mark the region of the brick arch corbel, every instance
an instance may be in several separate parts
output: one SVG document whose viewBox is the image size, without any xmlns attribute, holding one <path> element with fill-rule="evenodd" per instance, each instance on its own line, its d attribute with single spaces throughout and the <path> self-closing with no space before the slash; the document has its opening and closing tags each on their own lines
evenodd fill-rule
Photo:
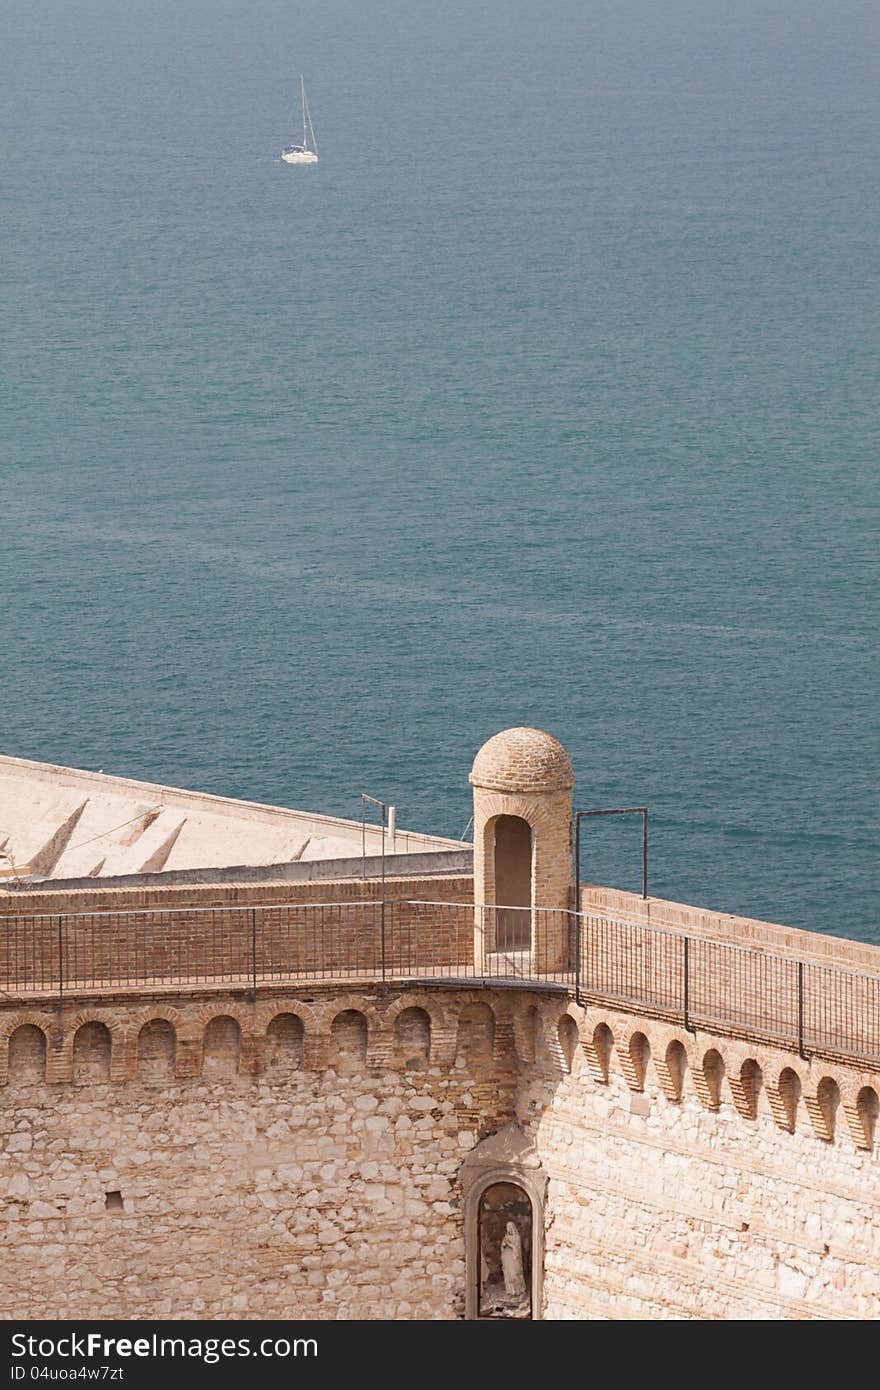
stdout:
<svg viewBox="0 0 880 1390">
<path fill-rule="evenodd" d="M 858 1099 L 864 1090 L 873 1091 L 880 1101 L 880 1079 L 875 1075 L 859 1074 L 851 1079 L 847 1079 L 845 1087 L 839 1083 L 841 1096 L 841 1109 L 846 1120 L 851 1139 L 856 1148 L 867 1151 L 872 1149 L 877 1140 L 877 1136 L 868 1133 Z"/>
<path fill-rule="evenodd" d="M 546 1045 L 546 1032 L 545 1021 L 539 1003 L 528 994 L 524 999 L 517 998 L 510 1003 L 510 1014 L 515 1052 L 521 1063 L 531 1065 L 537 1063 L 543 1049 Z M 532 1044 L 527 1036 L 526 1029 L 529 1021 L 533 1021 L 535 1028 L 535 1036 Z"/>
<path fill-rule="evenodd" d="M 289 1014 L 296 1016 L 302 1022 L 304 1038 L 309 1035 L 319 1033 L 321 1029 L 321 1021 L 318 1011 L 312 1006 L 298 1000 L 286 1000 L 275 999 L 268 1001 L 262 1001 L 256 1009 L 253 1020 L 254 1030 L 263 1036 L 274 1019 L 282 1015 Z"/>
<path fill-rule="evenodd" d="M 219 1000 L 199 1007 L 190 1017 L 195 1027 L 203 1032 L 214 1018 L 231 1017 L 237 1022 L 243 1035 L 253 1029 L 253 1011 L 250 1007 L 224 1000 Z"/>
<path fill-rule="evenodd" d="M 441 1002 L 428 992 L 416 990 L 411 992 L 401 994 L 389 1004 L 382 1016 L 382 1023 L 387 1028 L 392 1028 L 397 1016 L 408 1008 L 422 1008 L 431 1018 L 432 1033 L 435 1028 L 439 1030 L 446 1025 L 446 1010 Z"/>
<path fill-rule="evenodd" d="M 53 1080 L 72 1084 L 73 1079 L 75 1038 L 81 1028 L 91 1023 L 101 1024 L 108 1029 L 110 1037 L 110 1081 L 121 1081 L 126 1079 L 127 1068 L 121 1064 L 125 1045 L 124 1027 L 109 1012 L 96 1007 L 83 1006 L 63 1020 L 63 1030 L 53 1051 Z"/>
<path fill-rule="evenodd" d="M 402 994 L 389 1003 L 381 1016 L 381 1034 L 377 1037 L 375 1052 L 384 1065 L 391 1065 L 395 1058 L 395 1027 L 397 1019 L 408 1009 L 418 1009 L 427 1014 L 429 1021 L 430 1037 L 427 1063 L 437 1062 L 444 1064 L 450 1059 L 449 1048 L 449 1030 L 445 1008 L 434 996 L 425 991 L 416 990 Z M 455 1031 L 452 1032 L 452 1047 L 454 1052 Z"/>
<path fill-rule="evenodd" d="M 764 1072 L 764 1086 L 771 1113 L 776 1124 L 781 1130 L 792 1133 L 797 1129 L 797 1111 L 807 1089 L 807 1081 L 796 1057 L 783 1060 L 773 1059 Z M 786 1072 L 795 1075 L 799 1088 L 792 1112 L 785 1094 L 784 1080 Z"/>
<path fill-rule="evenodd" d="M 422 1009 L 428 1015 L 430 1023 L 430 1045 L 428 1061 L 444 1065 L 451 1063 L 454 1056 L 456 1029 L 450 1026 L 447 1008 L 430 993 L 416 990 L 399 996 L 389 1004 L 382 1017 L 386 1048 L 390 1057 L 394 1051 L 394 1033 L 396 1021 L 401 1014 L 410 1008 Z"/>
<path fill-rule="evenodd" d="M 376 1006 L 369 1002 L 365 995 L 352 991 L 323 1002 L 322 1006 L 316 1013 L 320 1020 L 323 1030 L 329 1034 L 334 1019 L 342 1012 L 355 1011 L 363 1015 L 366 1019 L 368 1032 L 368 1046 L 372 1035 L 381 1028 L 381 1018 Z"/>
<path fill-rule="evenodd" d="M 120 1073 L 125 1072 L 118 1079 L 133 1080 L 137 1079 L 140 1034 L 147 1025 L 156 1021 L 167 1022 L 175 1034 L 175 1075 L 186 1075 L 197 1074 L 200 1069 L 201 1033 L 197 1030 L 194 1019 L 187 1016 L 172 1005 L 158 1002 L 138 1009 L 131 1017 L 121 1046 Z M 189 1064 L 197 1057 L 200 1063 L 178 1072 L 182 1038 L 189 1039 Z M 111 1071 L 112 1080 L 117 1080 L 114 1067 Z"/>
<path fill-rule="evenodd" d="M 228 1005 L 225 1001 L 222 1006 L 208 1006 L 198 1011 L 197 1017 L 202 1022 L 200 1040 L 200 1072 L 204 1062 L 204 1035 L 212 1019 L 227 1017 L 232 1018 L 238 1025 L 240 1033 L 240 1045 L 238 1075 L 253 1075 L 259 1072 L 262 1058 L 261 1037 L 256 1027 L 255 1012 L 253 1006 L 237 1004 Z"/>
<path fill-rule="evenodd" d="M 245 1038 L 250 1027 L 250 1013 L 227 1001 L 217 1000 L 191 1011 L 181 1012 L 177 1023 L 164 1013 L 161 1006 L 144 1011 L 146 1023 L 152 1018 L 164 1018 L 176 1028 L 176 1051 L 175 1078 L 182 1080 L 198 1077 L 202 1070 L 204 1045 L 204 1034 L 210 1022 L 215 1018 L 232 1017 L 239 1026 L 241 1039 L 239 1074 L 245 1072 Z"/>
<path fill-rule="evenodd" d="M 25 1026 L 35 1026 L 44 1034 L 46 1056 L 45 1081 L 49 1083 L 53 1052 L 52 1046 L 53 1032 L 49 1019 L 37 1012 L 26 1011 L 9 1016 L 0 1023 L 0 1085 L 6 1085 L 8 1081 L 9 1042 L 12 1035 L 19 1028 Z M 55 1079 L 53 1074 L 50 1079 Z"/>
<path fill-rule="evenodd" d="M 652 1051 L 654 1067 L 664 1095 L 670 1103 L 679 1103 L 684 1097 L 685 1091 L 684 1084 L 679 1088 L 671 1072 L 667 1058 L 668 1050 L 673 1043 L 679 1043 L 684 1050 L 687 1070 L 692 1076 L 696 1066 L 701 1066 L 701 1059 L 697 1060 L 693 1037 L 682 1029 L 666 1027 L 658 1031 L 656 1045 Z"/>
<path fill-rule="evenodd" d="M 582 1027 L 585 1015 L 585 1009 L 571 1000 L 565 1009 L 560 1010 L 551 1006 L 545 1007 L 545 1029 L 544 1040 L 555 1070 L 563 1074 L 575 1076 L 579 1073 L 582 1061 L 584 1060 Z M 560 1029 L 565 1018 L 571 1018 L 577 1030 L 577 1040 L 570 1068 L 563 1054 L 560 1038 Z"/>
<path fill-rule="evenodd" d="M 605 1085 L 610 1083 L 612 1053 L 616 1051 L 617 1041 L 615 1026 L 619 1026 L 618 1020 L 605 1011 L 589 1008 L 585 1014 L 581 1027 L 581 1046 L 591 1077 L 600 1084 Z M 606 1028 L 611 1036 L 607 1054 L 601 1052 L 596 1043 L 596 1034 L 600 1027 Z"/>
<path fill-rule="evenodd" d="M 644 1092 L 649 1060 L 654 1060 L 654 1041 L 647 1026 L 640 1022 L 635 1026 L 624 1028 L 615 1039 L 615 1048 L 619 1065 L 629 1090 L 636 1093 Z M 634 1040 L 639 1037 L 644 1038 L 647 1044 L 648 1054 L 646 1058 L 638 1057 L 634 1054 L 633 1047 Z"/>
<path fill-rule="evenodd" d="M 325 1022 L 321 1010 L 300 1000 L 288 1000 L 274 999 L 260 1003 L 257 1009 L 254 1021 L 258 1052 L 254 1063 L 260 1072 L 264 1071 L 267 1041 L 267 1030 L 274 1019 L 285 1014 L 291 1014 L 300 1019 L 303 1029 L 302 1070 L 313 1070 L 326 1064 L 327 1040 Z"/>
<path fill-rule="evenodd" d="M 7 1016 L 0 1021 L 0 1040 L 8 1041 L 9 1037 L 21 1026 L 30 1025 L 38 1027 L 46 1036 L 48 1042 L 53 1022 L 51 1018 L 37 1011 L 16 1012 Z"/>
<path fill-rule="evenodd" d="M 465 1008 L 474 1003 L 486 1004 L 490 1009 L 493 1015 L 496 1031 L 502 1015 L 501 1010 L 501 1003 L 497 995 L 494 991 L 480 989 L 471 991 L 462 991 L 461 996 L 450 1002 L 448 1009 L 448 1020 L 450 1027 L 457 1031 L 460 1018 Z"/>
<path fill-rule="evenodd" d="M 498 995 L 495 991 L 481 990 L 470 991 L 451 1001 L 448 1010 L 448 1024 L 452 1037 L 452 1048 L 449 1062 L 453 1065 L 457 1049 L 461 1016 L 467 1006 L 475 1003 L 486 1004 L 493 1015 L 493 1037 L 492 1066 L 496 1069 L 502 1049 L 499 1044 L 499 1030 L 506 1030 L 511 1049 L 513 1049 L 513 1028 L 509 1001 Z"/>
<path fill-rule="evenodd" d="M 161 1003 L 144 1006 L 131 1016 L 129 1031 L 136 1039 L 145 1025 L 155 1020 L 167 1021 L 179 1034 L 186 1025 L 186 1015 L 172 1005 Z"/>
<path fill-rule="evenodd" d="M 735 1109 L 741 1118 L 754 1121 L 757 1117 L 760 1091 L 764 1086 L 764 1079 L 766 1071 L 766 1058 L 760 1049 L 750 1048 L 745 1044 L 739 1043 L 727 1047 L 722 1053 L 725 1063 L 727 1084 Z M 752 1076 L 744 1070 L 749 1063 L 760 1073 L 759 1087 L 755 1087 Z"/>
<path fill-rule="evenodd" d="M 362 994 L 352 991 L 324 1001 L 316 1012 L 320 1025 L 313 1046 L 315 1061 L 303 1063 L 323 1068 L 329 1065 L 332 1024 L 338 1015 L 347 1011 L 357 1012 L 365 1018 L 367 1027 L 366 1054 L 364 1065 L 368 1068 L 382 1063 L 384 1059 L 381 1033 L 382 1023 L 378 1010 Z"/>
<path fill-rule="evenodd" d="M 841 1108 L 843 1104 L 845 1082 L 833 1067 L 822 1067 L 820 1076 L 816 1077 L 809 1089 L 804 1085 L 802 1089 L 802 1099 L 816 1138 L 828 1143 L 833 1143 L 839 1120 L 828 1111 L 825 1083 L 831 1082 L 836 1086 Z"/>
</svg>

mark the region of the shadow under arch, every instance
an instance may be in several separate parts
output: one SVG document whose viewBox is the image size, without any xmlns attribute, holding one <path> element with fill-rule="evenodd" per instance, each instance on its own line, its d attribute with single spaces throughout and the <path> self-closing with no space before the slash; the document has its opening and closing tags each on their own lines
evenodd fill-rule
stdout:
<svg viewBox="0 0 880 1390">
<path fill-rule="evenodd" d="M 494 949 L 499 950 L 528 950 L 531 946 L 531 908 L 533 901 L 533 867 L 534 833 L 531 825 L 522 815 L 500 814 L 490 822 L 494 873 Z"/>
</svg>

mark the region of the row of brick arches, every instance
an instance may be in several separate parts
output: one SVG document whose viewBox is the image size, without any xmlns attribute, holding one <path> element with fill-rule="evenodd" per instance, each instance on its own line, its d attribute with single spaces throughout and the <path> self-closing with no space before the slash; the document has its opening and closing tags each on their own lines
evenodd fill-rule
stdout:
<svg viewBox="0 0 880 1390">
<path fill-rule="evenodd" d="M 187 1045 L 192 1057 L 194 1041 L 200 1054 L 198 1066 L 179 1067 L 180 1045 L 175 1025 L 162 1016 L 147 1020 L 136 1033 L 134 1076 L 146 1082 L 163 1082 L 196 1071 L 206 1077 L 235 1075 L 242 1071 L 280 1078 L 307 1066 L 330 1066 L 343 1075 L 364 1069 L 368 1061 L 370 1030 L 367 1015 L 354 1007 L 335 1013 L 319 1048 L 313 1034 L 307 1035 L 302 1019 L 297 1013 L 280 1011 L 269 1021 L 262 1036 L 244 1038 L 239 1020 L 223 1013 L 207 1020 L 197 1039 L 189 1038 Z M 414 1006 L 401 1009 L 395 1017 L 380 1061 L 415 1071 L 428 1067 L 432 1045 L 432 1019 L 425 1008 Z M 107 1024 L 94 1020 L 81 1024 L 74 1033 L 67 1079 L 76 1084 L 93 1084 L 112 1080 L 115 1038 Z M 48 1036 L 36 1023 L 23 1023 L 12 1031 L 8 1039 L 7 1085 L 15 1089 L 47 1080 Z M 455 1024 L 455 1061 L 491 1064 L 494 1054 L 495 1016 L 488 1004 L 475 1003 L 460 1010 Z"/>
<path fill-rule="evenodd" d="M 818 1138 L 833 1143 L 843 1119 L 857 1148 L 872 1149 L 879 1132 L 880 1100 L 877 1089 L 825 1074 L 812 1082 L 792 1065 L 766 1073 L 757 1057 L 729 1054 L 726 1059 L 718 1048 L 698 1049 L 692 1039 L 668 1038 L 664 1029 L 652 1044 L 643 1030 L 613 1032 L 609 1023 L 602 1021 L 585 1033 L 572 1015 L 565 1014 L 557 1024 L 557 1040 L 565 1069 L 572 1073 L 584 1066 L 598 1083 L 609 1084 L 615 1064 L 631 1092 L 644 1092 L 650 1078 L 670 1103 L 682 1102 L 688 1086 L 707 1109 L 717 1111 L 726 1103 L 732 1104 L 743 1118 L 756 1120 L 763 1100 L 778 1127 L 793 1133 L 802 1121 L 808 1123 Z"/>
</svg>

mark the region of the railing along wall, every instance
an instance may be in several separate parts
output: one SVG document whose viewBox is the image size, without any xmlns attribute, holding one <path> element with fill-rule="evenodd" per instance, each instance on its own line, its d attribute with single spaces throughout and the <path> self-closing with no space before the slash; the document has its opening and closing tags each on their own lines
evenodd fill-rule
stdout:
<svg viewBox="0 0 880 1390">
<path fill-rule="evenodd" d="M 588 913 L 411 900 L 360 901 L 13 916 L 0 920 L 0 1005 L 121 993 L 220 987 L 257 991 L 262 985 L 359 980 L 553 989 L 570 993 L 578 1002 L 609 1006 L 671 1020 L 685 1027 L 773 1043 L 796 1051 L 880 1066 L 880 977 L 657 926 Z"/>
</svg>

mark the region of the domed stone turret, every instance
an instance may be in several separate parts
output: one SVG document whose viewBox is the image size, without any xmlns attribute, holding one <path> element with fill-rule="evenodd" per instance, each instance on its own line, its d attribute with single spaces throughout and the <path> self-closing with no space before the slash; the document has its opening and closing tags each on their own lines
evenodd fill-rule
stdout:
<svg viewBox="0 0 880 1390">
<path fill-rule="evenodd" d="M 481 962 L 487 954 L 530 953 L 532 969 L 554 971 L 566 966 L 567 922 L 560 910 L 568 908 L 572 878 L 571 839 L 573 768 L 564 747 L 550 735 L 534 728 L 518 727 L 497 733 L 478 750 L 469 778 L 474 790 L 475 957 Z"/>
<path fill-rule="evenodd" d="M 552 736 L 531 727 L 517 727 L 500 732 L 488 740 L 477 753 L 469 779 L 474 786 L 502 791 L 521 792 L 545 792 L 572 788 L 574 783 L 572 764 L 563 746 Z"/>
</svg>

